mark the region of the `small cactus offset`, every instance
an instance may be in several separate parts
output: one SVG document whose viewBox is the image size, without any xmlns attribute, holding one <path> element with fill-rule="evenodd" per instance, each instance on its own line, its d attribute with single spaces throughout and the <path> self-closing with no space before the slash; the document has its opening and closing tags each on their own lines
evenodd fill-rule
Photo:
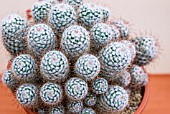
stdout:
<svg viewBox="0 0 170 114">
<path fill-rule="evenodd" d="M 140 103 L 136 103 L 136 106 L 133 105 L 135 99 L 141 102 L 142 96 L 142 87 L 147 85 L 148 81 L 148 75 L 144 67 L 155 60 L 159 53 L 158 42 L 151 36 L 146 35 L 134 37 L 128 23 L 122 19 L 110 20 L 111 11 L 105 7 L 97 5 L 86 3 L 82 0 L 66 0 L 62 3 L 61 0 L 41 0 L 33 5 L 31 16 L 34 22 L 28 25 L 24 18 L 16 14 L 9 15 L 2 20 L 1 28 L 3 43 L 6 49 L 13 57 L 11 68 L 4 72 L 2 78 L 2 82 L 15 94 L 16 98 L 22 106 L 40 114 L 109 114 L 118 113 L 135 112 Z"/>
</svg>

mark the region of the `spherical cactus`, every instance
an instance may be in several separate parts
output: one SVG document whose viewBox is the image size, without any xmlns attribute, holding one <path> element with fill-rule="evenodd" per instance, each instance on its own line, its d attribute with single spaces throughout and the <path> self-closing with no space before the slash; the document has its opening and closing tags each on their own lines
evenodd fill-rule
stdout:
<svg viewBox="0 0 170 114">
<path fill-rule="evenodd" d="M 35 3 L 32 9 L 32 12 L 33 18 L 35 21 L 36 22 L 43 22 L 47 20 L 48 16 L 48 14 L 51 8 L 51 4 L 50 3 L 45 1 L 43 1 Z"/>
<path fill-rule="evenodd" d="M 20 16 L 16 14 L 13 14 L 9 15 L 2 20 L 1 29 L 2 34 L 3 42 L 4 45 L 7 50 L 8 51 L 13 55 L 15 55 L 22 52 L 26 49 L 25 41 L 25 37 L 27 29 L 27 25 L 24 19 Z"/>
<path fill-rule="evenodd" d="M 101 94 L 105 93 L 108 89 L 108 84 L 107 80 L 106 80 L 103 78 L 99 78 L 95 79 L 92 83 L 92 91 L 96 94 Z"/>
<path fill-rule="evenodd" d="M 134 86 L 145 86 L 146 85 L 148 81 L 148 77 L 147 73 L 143 70 L 143 68 L 137 65 L 133 65 L 130 69 L 131 81 L 131 85 Z"/>
<path fill-rule="evenodd" d="M 65 87 L 65 92 L 68 97 L 69 98 L 73 100 L 80 100 L 84 98 L 86 97 L 84 96 L 86 96 L 88 91 L 88 87 L 87 83 L 83 80 L 79 78 L 77 78 L 75 77 L 70 79 L 66 82 Z"/>
<path fill-rule="evenodd" d="M 33 26 L 32 26 L 29 31 L 28 34 L 28 46 L 31 52 L 33 52 L 33 54 L 37 57 L 41 56 L 46 53 L 46 52 L 55 48 L 56 46 L 56 39 L 54 34 L 51 28 L 45 24 L 37 24 Z"/>
<path fill-rule="evenodd" d="M 136 51 L 137 51 L 135 61 L 134 59 L 135 64 L 140 65 L 138 66 L 143 66 L 149 64 L 151 62 L 157 57 L 158 53 L 158 48 L 157 43 L 153 37 L 147 37 L 144 36 L 142 37 L 133 38 L 132 41 L 133 42 L 135 43 Z"/>
<path fill-rule="evenodd" d="M 100 53 L 100 58 L 101 64 L 104 69 L 106 69 L 111 72 L 116 71 L 120 71 L 127 68 L 130 65 L 131 61 L 131 56 L 130 52 L 126 47 L 125 45 L 119 42 L 112 42 L 103 49 L 102 50 Z"/>
<path fill-rule="evenodd" d="M 88 93 L 86 96 L 85 100 L 84 98 L 84 103 L 88 106 L 94 106 L 96 103 L 97 99 L 96 95 L 92 93 Z"/>
<path fill-rule="evenodd" d="M 119 30 L 121 34 L 121 38 L 125 40 L 128 39 L 129 34 L 129 30 L 128 25 L 125 21 L 121 20 L 116 20 L 113 22 L 113 26 L 114 24 Z"/>
<path fill-rule="evenodd" d="M 11 70 L 8 70 L 4 72 L 2 76 L 2 82 L 8 87 L 12 90 L 15 90 L 17 85 L 17 81 L 14 77 L 14 75 Z"/>
<path fill-rule="evenodd" d="M 110 25 L 113 33 L 112 39 L 115 41 L 119 41 L 120 39 L 120 33 L 118 28 L 113 25 Z"/>
<path fill-rule="evenodd" d="M 94 56 L 90 54 L 86 54 L 82 56 L 77 60 L 77 61 L 75 65 L 75 71 L 78 76 L 86 80 L 87 81 L 93 80 L 98 74 L 100 71 L 100 63 L 97 58 L 97 57 Z"/>
<path fill-rule="evenodd" d="M 16 93 L 16 97 L 19 102 L 25 107 L 32 108 L 30 107 L 35 107 L 37 103 L 37 98 L 38 100 L 37 96 L 38 98 L 37 88 L 32 84 L 24 84 L 22 85 L 18 88 L 18 89 Z"/>
<path fill-rule="evenodd" d="M 110 16 L 110 10 L 107 8 L 103 7 L 99 8 L 102 10 L 102 22 L 107 22 Z"/>
<path fill-rule="evenodd" d="M 81 7 L 79 6 L 83 4 L 83 0 L 66 0 L 66 3 L 74 7 L 76 11 L 79 7 Z"/>
<path fill-rule="evenodd" d="M 44 55 L 41 61 L 40 69 L 42 74 L 43 75 L 45 79 L 52 81 L 56 81 L 60 82 L 66 79 L 67 75 L 69 71 L 69 66 L 68 61 L 66 57 L 62 52 L 58 51 L 50 51 Z"/>
<path fill-rule="evenodd" d="M 50 110 L 49 114 L 64 114 L 65 112 L 64 107 L 60 104 L 54 107 Z"/>
<path fill-rule="evenodd" d="M 127 40 L 122 40 L 121 42 L 126 45 L 127 48 L 129 48 L 131 55 L 131 60 L 135 60 L 134 59 L 136 56 L 136 49 L 135 44 Z"/>
<path fill-rule="evenodd" d="M 91 45 L 95 45 L 93 46 L 97 48 L 105 46 L 108 42 L 112 40 L 113 32 L 111 26 L 107 24 L 103 23 L 98 23 L 94 25 L 91 30 L 92 42 L 94 43 Z"/>
<path fill-rule="evenodd" d="M 128 104 L 129 97 L 125 89 L 119 86 L 110 86 L 108 90 L 105 94 L 101 95 L 99 99 L 98 100 L 98 108 L 99 108 L 105 112 L 117 112 L 123 110 Z"/>
<path fill-rule="evenodd" d="M 63 95 L 63 91 L 60 85 L 53 83 L 47 82 L 49 83 L 46 83 L 41 87 L 40 92 L 40 97 L 43 102 L 48 105 L 54 105 L 58 104 L 61 100 L 63 96 L 61 95 Z"/>
<path fill-rule="evenodd" d="M 25 81 L 29 81 L 33 79 L 36 73 L 36 67 L 37 67 L 35 62 L 34 60 L 30 55 L 26 54 L 24 54 L 17 56 L 13 61 L 12 66 L 12 70 L 14 74 L 14 75 L 18 80 Z"/>
<path fill-rule="evenodd" d="M 79 113 L 82 114 L 96 114 L 94 110 L 91 108 L 85 108 Z"/>
<path fill-rule="evenodd" d="M 67 4 L 57 4 L 50 10 L 49 17 L 49 23 L 55 31 L 55 32 L 59 33 L 63 32 L 65 28 L 66 28 L 75 22 L 76 18 L 76 15 L 73 7 Z"/>
<path fill-rule="evenodd" d="M 62 36 L 61 43 L 61 47 L 69 57 L 73 57 L 71 58 L 77 57 L 84 53 L 88 51 L 90 43 L 90 38 L 88 33 L 86 29 L 80 26 L 76 25 L 71 25 L 73 26 L 68 27 L 64 32 Z"/>
<path fill-rule="evenodd" d="M 81 25 L 89 29 L 90 28 L 95 24 L 99 22 L 101 22 L 103 12 L 101 11 L 99 7 L 89 4 L 84 4 L 80 6 L 78 13 L 78 20 Z"/>
<path fill-rule="evenodd" d="M 83 108 L 83 102 L 81 101 L 69 101 L 67 105 L 68 111 L 71 113 L 79 113 Z"/>
</svg>

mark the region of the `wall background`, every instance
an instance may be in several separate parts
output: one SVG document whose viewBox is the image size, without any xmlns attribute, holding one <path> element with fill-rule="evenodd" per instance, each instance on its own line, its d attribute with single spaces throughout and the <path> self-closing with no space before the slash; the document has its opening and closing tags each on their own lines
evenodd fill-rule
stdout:
<svg viewBox="0 0 170 114">
<path fill-rule="evenodd" d="M 107 6 L 111 11 L 111 15 L 115 17 L 121 17 L 127 20 L 132 24 L 133 28 L 144 33 L 146 32 L 144 31 L 148 31 L 148 33 L 152 33 L 157 36 L 158 39 L 160 43 L 160 55 L 155 62 L 148 66 L 147 69 L 150 73 L 159 73 L 157 74 L 164 73 L 170 73 L 170 21 L 170 1 L 168 0 L 103 0 L 85 0 L 86 2 L 95 3 L 97 2 L 97 4 Z M 1 20 L 7 15 L 13 13 L 17 13 L 23 16 L 25 15 L 25 10 L 32 7 L 32 6 L 36 0 L 0 0 L 0 20 Z M 1 37 L 0 40 L 0 72 L 3 72 L 5 69 L 5 67 L 9 58 L 9 54 L 5 51 L 4 46 L 3 48 Z"/>
</svg>

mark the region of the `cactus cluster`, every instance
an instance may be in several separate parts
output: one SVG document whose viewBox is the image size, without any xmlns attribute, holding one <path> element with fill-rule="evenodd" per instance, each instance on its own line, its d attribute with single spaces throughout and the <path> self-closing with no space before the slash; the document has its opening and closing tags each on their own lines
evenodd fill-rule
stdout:
<svg viewBox="0 0 170 114">
<path fill-rule="evenodd" d="M 148 83 L 148 76 L 144 66 L 154 61 L 158 54 L 158 47 L 157 42 L 152 36 L 137 36 L 133 37 L 131 30 L 128 25 L 128 23 L 122 20 L 110 20 L 110 10 L 104 7 L 83 2 L 83 0 L 67 0 L 61 4 L 55 0 L 44 0 L 34 4 L 32 11 L 33 23 L 28 24 L 22 17 L 17 14 L 13 14 L 3 19 L 1 26 L 2 36 L 2 40 L 8 52 L 13 55 L 12 64 L 11 68 L 5 72 L 2 77 L 2 82 L 14 92 L 19 103 L 23 106 L 39 113 L 52 114 L 72 114 L 79 113 L 79 114 L 118 113 L 125 109 L 133 98 L 133 90 L 138 90 Z"/>
</svg>

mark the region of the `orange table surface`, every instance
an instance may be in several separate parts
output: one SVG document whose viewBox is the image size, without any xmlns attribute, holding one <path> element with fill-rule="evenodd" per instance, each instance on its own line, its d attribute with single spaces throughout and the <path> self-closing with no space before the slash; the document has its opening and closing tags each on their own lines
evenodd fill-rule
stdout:
<svg viewBox="0 0 170 114">
<path fill-rule="evenodd" d="M 147 104 L 147 105 L 142 113 L 143 114 L 170 114 L 170 74 L 168 75 L 150 75 L 150 93 L 149 100 Z M 0 81 L 0 114 L 26 114 L 26 112 L 13 96 L 10 90 L 4 85 Z"/>
</svg>

